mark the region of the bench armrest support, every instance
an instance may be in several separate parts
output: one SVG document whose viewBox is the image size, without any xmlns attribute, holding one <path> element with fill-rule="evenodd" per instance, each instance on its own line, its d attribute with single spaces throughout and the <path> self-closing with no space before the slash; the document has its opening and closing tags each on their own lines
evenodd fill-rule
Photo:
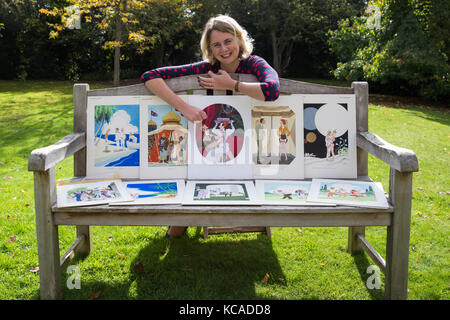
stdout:
<svg viewBox="0 0 450 320">
<path fill-rule="evenodd" d="M 394 169 L 400 172 L 417 172 L 419 168 L 418 165 L 418 161 L 415 153 L 411 150 L 395 146 L 387 142 L 375 134 L 366 131 L 357 133 L 357 146 L 363 150 L 373 155 L 389 165 Z"/>
<path fill-rule="evenodd" d="M 85 133 L 73 133 L 66 136 L 54 144 L 49 146 L 33 150 L 30 155 L 28 163 L 28 171 L 45 171 L 55 166 L 59 162 L 65 159 L 86 146 L 86 137 Z"/>
</svg>

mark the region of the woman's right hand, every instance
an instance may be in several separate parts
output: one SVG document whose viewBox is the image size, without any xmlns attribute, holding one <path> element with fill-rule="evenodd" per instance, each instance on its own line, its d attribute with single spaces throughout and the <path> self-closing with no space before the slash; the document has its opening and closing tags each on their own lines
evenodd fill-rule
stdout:
<svg viewBox="0 0 450 320">
<path fill-rule="evenodd" d="M 192 122 L 198 121 L 202 121 L 207 118 L 207 117 L 206 113 L 202 110 L 190 105 L 186 105 L 183 109 L 184 110 L 180 110 L 183 116 Z"/>
</svg>

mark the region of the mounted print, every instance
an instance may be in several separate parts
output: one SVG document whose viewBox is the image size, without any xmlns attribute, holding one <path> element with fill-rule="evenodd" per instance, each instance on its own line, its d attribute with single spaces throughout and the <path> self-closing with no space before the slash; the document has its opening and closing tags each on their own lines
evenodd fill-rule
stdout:
<svg viewBox="0 0 450 320">
<path fill-rule="evenodd" d="M 182 200 L 185 185 L 184 180 L 139 180 L 135 181 L 125 181 L 124 183 L 127 190 L 132 197 L 133 201 L 112 203 L 109 205 L 143 205 L 166 204 L 180 204 Z"/>
<path fill-rule="evenodd" d="M 142 97 L 140 101 L 141 109 L 141 159 L 140 179 L 184 179 L 187 175 L 188 151 L 188 120 L 176 109 L 159 98 L 154 96 Z M 179 97 L 183 99 L 188 99 L 184 96 Z"/>
<path fill-rule="evenodd" d="M 340 205 L 375 208 L 388 208 L 389 206 L 384 192 L 381 183 L 358 181 L 324 179 L 323 179 L 313 179 L 312 182 L 310 192 L 308 197 L 308 201 L 328 203 L 332 203 Z"/>
<path fill-rule="evenodd" d="M 206 111 L 207 118 L 201 122 L 189 123 L 189 132 L 190 140 L 188 174 L 188 179 L 222 179 L 226 180 L 231 179 L 252 179 L 251 144 L 251 118 L 250 109 L 251 101 L 249 97 L 245 96 L 201 96 L 195 95 L 189 97 L 189 104 Z"/>
<path fill-rule="evenodd" d="M 311 184 L 311 181 L 291 180 L 256 180 L 255 185 L 258 201 L 265 205 L 277 205 L 300 206 L 334 206 L 334 204 L 330 204 L 307 202 L 308 197 Z"/>
<path fill-rule="evenodd" d="M 356 148 L 356 122 L 355 99 L 355 95 L 304 95 L 304 102 L 303 106 L 304 118 L 304 152 L 305 178 L 357 178 Z"/>
<path fill-rule="evenodd" d="M 95 96 L 93 97 L 88 97 L 87 122 L 87 177 L 92 178 L 112 178 L 118 175 L 121 178 L 139 178 L 140 156 L 140 114 L 139 97 L 130 96 L 112 97 Z"/>
<path fill-rule="evenodd" d="M 252 99 L 251 124 L 252 122 L 252 159 L 254 164 L 253 171 L 254 179 L 304 179 L 303 134 L 303 124 L 302 95 L 291 95 L 289 96 L 282 96 L 273 102 L 265 102 Z"/>
<path fill-rule="evenodd" d="M 110 180 L 84 181 L 57 185 L 57 207 L 67 207 L 84 206 L 106 204 L 114 202 L 119 202 L 132 201 L 133 199 L 126 189 L 124 185 L 120 179 L 114 179 Z"/>
<path fill-rule="evenodd" d="M 249 181 L 213 181 L 206 180 L 202 181 L 187 181 L 186 188 L 184 195 L 182 204 L 186 205 L 259 205 L 256 196 L 255 188 L 253 182 Z"/>
</svg>

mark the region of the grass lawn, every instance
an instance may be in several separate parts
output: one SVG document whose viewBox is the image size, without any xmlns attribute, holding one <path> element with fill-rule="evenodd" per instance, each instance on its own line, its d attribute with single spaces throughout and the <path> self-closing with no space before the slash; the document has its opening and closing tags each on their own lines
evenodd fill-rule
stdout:
<svg viewBox="0 0 450 320">
<path fill-rule="evenodd" d="M 189 228 L 187 236 L 180 239 L 164 239 L 165 227 L 97 227 L 93 228 L 93 250 L 88 257 L 78 258 L 72 263 L 80 269 L 81 288 L 69 290 L 65 284 L 70 275 L 62 271 L 63 299 L 212 299 L 384 299 L 384 275 L 380 289 L 368 289 L 366 282 L 370 275 L 366 269 L 373 264 L 366 254 L 349 255 L 346 251 L 347 243 L 347 228 L 272 228 L 272 238 L 256 233 L 213 235 L 204 241 L 200 228 Z M 33 175 L 26 170 L 30 151 L 54 143 L 72 131 L 72 82 L 29 81 L 25 82 L 0 81 L 0 222 L 0 299 L 39 299 L 39 277 L 34 214 Z M 449 299 L 450 268 L 449 221 L 450 189 L 449 167 L 450 153 L 450 109 L 438 108 L 395 97 L 371 96 L 369 123 L 370 130 L 393 144 L 414 150 L 419 158 L 420 171 L 414 174 L 409 276 L 409 299 Z M 370 156 L 369 160 L 370 176 L 388 189 L 389 167 Z M 385 257 L 386 227 L 367 227 L 366 238 Z M 61 256 L 75 240 L 75 228 L 70 226 L 59 227 Z M 56 166 L 56 179 L 71 178 L 73 169 L 72 157 Z M 91 89 L 106 85 L 91 84 Z"/>
</svg>

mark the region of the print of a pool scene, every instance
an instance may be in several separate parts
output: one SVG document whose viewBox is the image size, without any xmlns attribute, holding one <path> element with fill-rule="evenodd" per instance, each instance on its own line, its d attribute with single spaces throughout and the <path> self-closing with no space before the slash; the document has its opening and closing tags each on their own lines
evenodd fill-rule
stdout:
<svg viewBox="0 0 450 320">
<path fill-rule="evenodd" d="M 95 136 L 94 140 L 95 154 L 95 167 L 126 167 L 139 166 L 139 151 L 140 147 L 139 134 L 139 105 L 95 105 Z"/>
</svg>

